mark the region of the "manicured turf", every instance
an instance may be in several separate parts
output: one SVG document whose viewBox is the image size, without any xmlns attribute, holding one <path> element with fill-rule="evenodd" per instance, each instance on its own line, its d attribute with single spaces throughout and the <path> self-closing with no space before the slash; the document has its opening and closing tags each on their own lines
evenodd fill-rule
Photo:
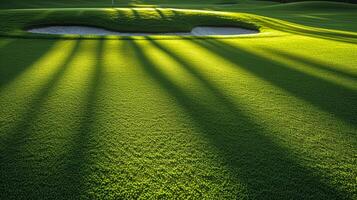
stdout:
<svg viewBox="0 0 357 200">
<path fill-rule="evenodd" d="M 60 36 L 48 35 L 30 34 L 25 30 L 32 27 L 39 27 L 49 25 L 87 25 L 101 27 L 113 30 L 128 32 L 190 32 L 195 26 L 237 26 L 255 30 L 261 26 L 253 21 L 261 18 L 253 15 L 194 10 L 150 8 L 104 8 L 100 9 L 86 8 L 80 8 L 78 9 L 30 9 L 26 10 L 18 9 L 3 10 L 0 14 L 0 20 L 5 21 L 0 31 L 0 35 L 7 36 L 46 38 L 103 38 L 100 36 L 82 36 L 68 35 Z M 104 38 L 115 39 L 120 38 L 136 38 L 134 37 L 124 37 L 108 36 Z M 13 20 L 8 21 L 9 17 Z"/>
<path fill-rule="evenodd" d="M 137 7 L 193 7 L 214 6 L 230 6 L 234 4 L 252 5 L 259 6 L 279 4 L 277 2 L 265 1 L 236 0 L 114 0 L 114 6 Z M 112 0 L 53 0 L 49 1 L 39 0 L 20 0 L 16 1 L 10 0 L 2 0 L 0 3 L 0 9 L 3 8 L 61 8 L 76 7 L 80 8 L 85 7 L 96 7 L 94 8 L 103 7 L 112 7 Z"/>
<path fill-rule="evenodd" d="M 322 3 L 319 9 L 313 3 L 292 9 L 290 4 L 276 7 L 254 2 L 244 4 L 244 8 L 230 7 L 226 11 L 238 11 L 253 14 L 225 13 L 203 14 L 218 25 L 223 18 L 214 16 L 228 16 L 233 24 L 238 18 L 260 27 L 263 33 L 256 36 L 200 39 L 172 37 L 168 38 L 141 37 L 122 40 L 116 38 L 66 39 L 35 39 L 30 35 L 20 33 L 22 28 L 37 20 L 55 20 L 72 15 L 83 23 L 107 27 L 111 24 L 101 24 L 108 17 L 102 9 L 49 9 L 56 14 L 43 18 L 47 10 L 0 10 L 0 34 L 15 34 L 19 37 L 1 36 L 0 44 L 0 199 L 137 199 L 178 198 L 211 199 L 357 199 L 357 23 L 353 23 L 357 16 L 357 9 L 340 7 L 331 10 L 331 3 Z M 202 21 L 202 12 L 187 10 L 175 10 L 191 20 L 169 17 L 186 29 Z M 146 19 L 162 11 L 167 16 L 171 9 L 136 9 Z M 119 9 L 123 14 L 120 19 L 128 19 L 130 10 Z M 100 19 L 87 17 L 81 12 L 87 12 L 94 16 L 105 16 Z M 216 5 L 204 4 L 202 8 L 216 9 Z"/>
</svg>

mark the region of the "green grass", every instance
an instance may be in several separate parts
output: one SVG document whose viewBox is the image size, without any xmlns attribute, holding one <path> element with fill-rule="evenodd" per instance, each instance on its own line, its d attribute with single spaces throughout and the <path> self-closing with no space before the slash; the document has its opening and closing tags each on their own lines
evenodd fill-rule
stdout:
<svg viewBox="0 0 357 200">
<path fill-rule="evenodd" d="M 273 7 L 252 1 L 241 8 L 203 4 L 204 12 L 177 9 L 180 17 L 170 15 L 171 9 L 138 9 L 141 20 L 132 15 L 132 9 L 33 9 L 1 10 L 0 71 L 0 199 L 156 199 L 160 198 L 197 199 L 357 199 L 357 193 L 357 32 L 357 12 L 351 8 L 326 8 L 330 4 L 321 3 L 321 8 L 307 5 L 288 10 L 292 5 Z M 107 27 L 117 30 L 130 30 L 130 18 L 145 27 L 143 21 L 158 24 L 151 31 L 173 30 L 176 26 L 186 30 L 195 25 L 205 23 L 216 25 L 225 22 L 235 25 L 260 27 L 262 34 L 257 36 L 200 38 L 161 37 L 119 38 L 57 38 L 41 39 L 21 31 L 25 27 L 39 23 L 57 24 L 62 17 L 64 23 L 71 17 L 79 23 Z M 207 9 L 231 11 L 230 13 L 208 12 Z M 111 18 L 114 11 L 123 13 Z"/>
<path fill-rule="evenodd" d="M 0 20 L 5 22 L 0 31 L 0 35 L 5 36 L 29 37 L 64 38 L 79 38 L 79 36 L 71 35 L 58 36 L 42 34 L 29 34 L 26 30 L 32 27 L 39 27 L 49 25 L 59 25 L 63 24 L 86 25 L 101 27 L 113 30 L 131 32 L 189 32 L 193 28 L 197 26 L 223 26 L 221 25 L 244 27 L 252 29 L 259 29 L 259 25 L 252 20 L 257 17 L 249 15 L 219 12 L 212 12 L 196 10 L 163 9 L 159 8 L 132 8 L 128 9 L 124 8 L 105 8 L 101 9 L 85 8 L 79 9 L 31 9 L 27 10 L 17 9 L 4 10 L 0 15 Z M 117 37 L 83 36 L 80 38 L 132 38 L 130 37 Z M 13 20 L 8 21 L 9 17 Z"/>
<path fill-rule="evenodd" d="M 183 7 L 197 7 L 218 5 L 222 6 L 234 4 L 245 4 L 252 5 L 252 4 L 261 6 L 264 5 L 270 5 L 277 4 L 276 2 L 264 1 L 237 0 L 113 0 L 116 6 L 134 7 L 138 6 L 151 7 L 164 7 L 168 6 Z M 10 0 L 2 0 L 0 3 L 0 9 L 3 8 L 46 8 L 77 7 L 81 8 L 84 7 L 112 7 L 112 0 L 53 0 L 49 1 L 39 0 L 20 0 L 16 1 Z"/>
</svg>

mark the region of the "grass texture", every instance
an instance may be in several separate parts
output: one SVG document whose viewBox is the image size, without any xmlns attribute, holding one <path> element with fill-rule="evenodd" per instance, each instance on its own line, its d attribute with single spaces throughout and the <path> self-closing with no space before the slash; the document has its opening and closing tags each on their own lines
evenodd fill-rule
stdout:
<svg viewBox="0 0 357 200">
<path fill-rule="evenodd" d="M 180 7 L 201 7 L 205 5 L 210 6 L 214 5 L 223 6 L 235 4 L 253 4 L 261 6 L 262 5 L 268 5 L 277 4 L 276 2 L 262 1 L 258 2 L 247 0 L 114 0 L 114 6 L 137 7 L 167 7 L 165 6 L 173 7 L 171 6 Z M 3 8 L 7 9 L 12 8 L 71 8 L 75 7 L 79 8 L 88 7 L 96 8 L 101 7 L 112 7 L 112 0 L 53 0 L 49 1 L 39 0 L 20 0 L 16 1 L 10 0 L 2 0 L 0 3 L 0 9 Z"/>
<path fill-rule="evenodd" d="M 357 199 L 357 66 L 356 23 L 346 23 L 343 29 L 335 26 L 335 21 L 313 18 L 298 16 L 304 10 L 281 11 L 255 10 L 254 6 L 243 11 L 250 14 L 230 14 L 244 16 L 263 30 L 262 35 L 234 38 L 183 39 L 175 38 L 168 40 L 145 37 L 130 40 L 86 39 L 45 39 L 0 37 L 0 199 L 179 199 Z M 47 10 L 17 10 L 12 19 L 4 17 L 15 10 L 2 10 L 0 15 L 6 20 L 2 27 L 20 27 L 21 16 L 37 16 Z M 357 15 L 351 11 L 344 13 L 342 8 L 333 13 L 326 11 L 326 19 L 333 15 L 336 20 L 352 21 Z M 304 11 L 306 16 L 321 17 L 325 9 L 314 9 Z M 77 14 L 83 11 L 75 9 L 54 9 L 55 12 Z M 156 9 L 139 9 L 142 16 Z M 161 9 L 166 15 L 170 9 Z M 125 13 L 131 10 L 120 9 Z M 180 10 L 184 14 L 190 11 Z"/>
<path fill-rule="evenodd" d="M 4 22 L 0 31 L 0 35 L 6 36 L 55 38 L 139 38 L 137 37 L 102 36 L 55 35 L 40 34 L 32 34 L 26 31 L 29 28 L 50 25 L 80 25 L 101 27 L 112 30 L 127 32 L 190 32 L 195 26 L 237 26 L 255 30 L 259 29 L 259 25 L 254 23 L 250 18 L 254 17 L 251 15 L 220 12 L 212 12 L 196 10 L 167 9 L 155 8 L 106 8 L 100 9 L 84 8 L 78 9 L 30 9 L 26 10 L 16 9 L 4 10 L 0 14 L 0 19 Z M 5 20 L 12 17 L 11 21 Z"/>
</svg>

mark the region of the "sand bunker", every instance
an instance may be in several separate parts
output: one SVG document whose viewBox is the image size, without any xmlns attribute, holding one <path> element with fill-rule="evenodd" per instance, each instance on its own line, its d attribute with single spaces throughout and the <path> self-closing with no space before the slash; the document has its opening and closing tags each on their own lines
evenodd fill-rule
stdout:
<svg viewBox="0 0 357 200">
<path fill-rule="evenodd" d="M 193 28 L 191 32 L 182 32 L 160 33 L 147 33 L 125 32 L 120 32 L 112 31 L 101 28 L 92 27 L 86 26 L 48 26 L 45 27 L 29 29 L 28 32 L 34 33 L 51 34 L 64 34 L 87 35 L 98 35 L 103 36 L 107 35 L 128 36 L 138 36 L 161 35 L 167 35 L 196 36 L 203 36 L 226 35 L 235 35 L 250 34 L 254 34 L 258 33 L 258 31 L 240 28 L 234 27 L 206 27 L 202 26 Z"/>
</svg>

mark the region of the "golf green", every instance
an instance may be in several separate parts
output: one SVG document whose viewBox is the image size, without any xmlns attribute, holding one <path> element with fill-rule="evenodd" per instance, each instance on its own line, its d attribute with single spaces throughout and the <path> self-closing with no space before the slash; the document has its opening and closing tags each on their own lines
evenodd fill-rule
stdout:
<svg viewBox="0 0 357 200">
<path fill-rule="evenodd" d="M 286 4 L 255 1 L 234 1 L 235 5 L 229 6 L 214 0 L 190 5 L 187 0 L 182 3 L 165 1 L 156 0 L 148 3 L 151 8 L 145 8 L 139 3 L 124 2 L 125 8 L 110 8 L 110 4 L 100 4 L 98 0 L 77 2 L 71 9 L 66 0 L 52 2 L 35 0 L 33 5 L 42 9 L 30 8 L 31 2 L 24 0 L 17 2 L 5 0 L 0 5 L 0 150 L 0 199 L 303 199 L 357 199 L 357 54 L 357 7 L 351 4 L 320 2 L 306 2 Z M 131 23 L 147 28 L 154 24 L 152 31 L 187 30 L 198 25 L 232 25 L 260 29 L 261 33 L 247 36 L 188 37 L 172 36 L 140 37 L 56 36 L 31 34 L 24 31 L 25 27 L 46 24 L 66 23 L 75 18 L 77 24 L 105 27 L 115 30 L 140 30 Z"/>
</svg>

